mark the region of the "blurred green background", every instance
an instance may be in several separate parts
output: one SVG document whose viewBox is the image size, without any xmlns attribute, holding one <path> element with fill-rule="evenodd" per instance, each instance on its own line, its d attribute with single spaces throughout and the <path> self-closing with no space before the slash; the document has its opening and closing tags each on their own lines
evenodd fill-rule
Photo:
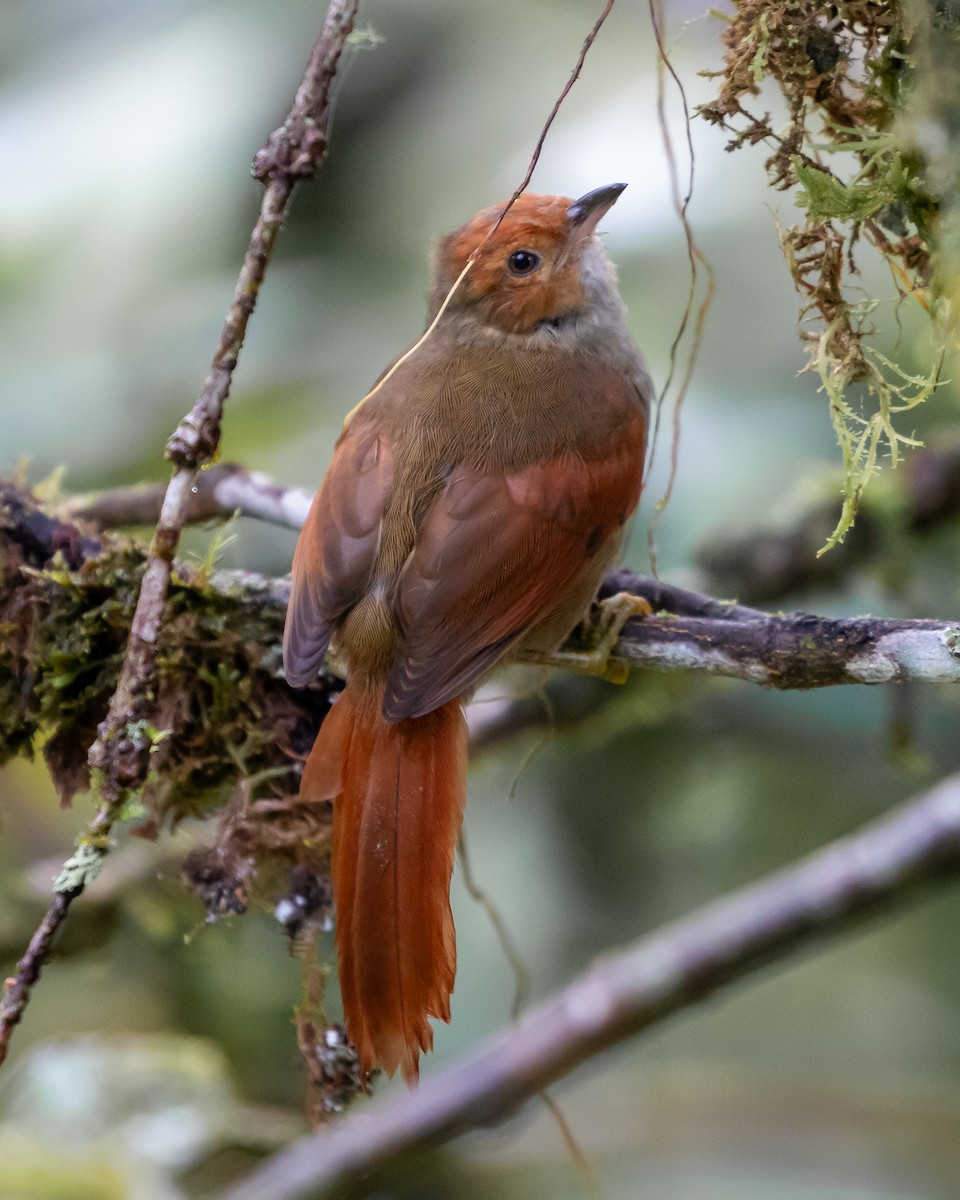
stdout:
<svg viewBox="0 0 960 1200">
<path fill-rule="evenodd" d="M 64 466 L 65 492 L 166 477 L 162 442 L 199 391 L 260 198 L 248 160 L 286 111 L 323 13 L 322 3 L 239 0 L 7 0 L 0 9 L 0 143 L 7 169 L 0 193 L 0 471 L 25 460 L 33 482 Z M 958 764 L 956 694 L 935 688 L 778 694 L 732 683 L 639 677 L 576 733 L 525 735 L 476 761 L 465 828 L 475 874 L 503 912 L 529 971 L 534 998 L 556 988 L 596 955 L 849 830 Z M 951 888 L 787 969 L 775 969 L 578 1072 L 555 1092 L 608 1200 L 930 1200 L 960 1193 L 960 902 Z M 293 485 L 317 486 L 342 419 L 389 359 L 420 333 L 431 241 L 512 189 L 600 4 L 572 1 L 367 0 L 360 15 L 371 36 L 350 51 L 337 96 L 330 156 L 318 180 L 298 193 L 247 338 L 224 425 L 223 454 Z M 291 1020 L 301 975 L 269 913 L 206 926 L 178 883 L 178 861 L 210 831 L 186 827 L 158 846 L 124 845 L 77 911 L 33 999 L 0 1088 L 0 1196 L 201 1195 L 252 1154 L 295 1131 L 304 1087 Z M 797 301 L 778 250 L 774 210 L 789 216 L 790 199 L 765 190 L 762 149 L 727 156 L 721 133 L 695 121 L 696 191 L 690 214 L 718 284 L 686 409 L 676 490 L 657 532 L 663 576 L 693 583 L 692 552 L 714 537 L 790 515 L 812 478 L 838 462 L 825 407 L 796 334 Z M 574 195 L 619 179 L 630 187 L 604 223 L 637 338 L 659 383 L 686 298 L 687 266 L 655 114 L 655 55 L 646 4 L 621 3 L 599 38 L 545 148 L 533 189 Z M 415 1174 L 379 1185 L 378 1196 L 577 1197 L 585 1191 L 554 1123 L 536 1102 L 516 1121 L 463 1139 Z M 41 910 L 46 886 L 89 811 L 89 797 L 62 814 L 41 768 L 19 762 L 0 775 L 0 955 L 8 971 Z M 841 594 L 785 596 L 783 607 L 950 617 L 957 611 L 957 530 L 950 526 L 904 546 L 899 573 L 858 571 Z M 460 965 L 451 1027 L 440 1028 L 425 1077 L 508 1018 L 513 979 L 488 922 L 455 878 Z M 669 3 L 669 45 L 692 104 L 709 99 L 722 25 L 694 3 Z M 293 535 L 242 521 L 222 563 L 288 571 Z M 653 481 L 625 559 L 646 570 L 646 529 L 669 455 L 664 436 Z M 958 419 L 953 385 L 916 418 L 924 436 L 948 432 Z M 910 728 L 910 754 L 892 754 L 892 722 Z M 909 315 L 897 353 L 914 362 Z M 187 550 L 202 553 L 210 532 L 190 531 Z M 683 141 L 675 93 L 670 93 L 671 129 Z M 169 1081 L 134 1096 L 130 1079 Z M 890 290 L 878 267 L 863 284 Z M 892 303 L 878 313 L 880 328 L 894 324 Z"/>
</svg>

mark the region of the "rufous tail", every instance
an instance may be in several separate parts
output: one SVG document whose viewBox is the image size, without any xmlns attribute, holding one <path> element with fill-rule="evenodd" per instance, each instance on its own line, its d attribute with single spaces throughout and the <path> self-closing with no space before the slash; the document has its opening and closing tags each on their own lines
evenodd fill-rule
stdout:
<svg viewBox="0 0 960 1200">
<path fill-rule="evenodd" d="M 455 933 L 449 899 L 450 883 L 466 793 L 466 728 L 459 700 L 450 701 L 432 713 L 392 724 L 382 719 L 380 695 L 350 684 L 325 719 L 304 770 L 300 796 L 309 801 L 333 799 L 332 869 L 340 982 L 347 1027 L 365 1071 L 379 1065 L 391 1076 L 399 1065 L 407 1082 L 417 1079 L 419 1054 L 432 1048 L 433 1034 L 428 1017 L 450 1020 L 449 996 L 453 989 L 456 965 Z"/>
</svg>

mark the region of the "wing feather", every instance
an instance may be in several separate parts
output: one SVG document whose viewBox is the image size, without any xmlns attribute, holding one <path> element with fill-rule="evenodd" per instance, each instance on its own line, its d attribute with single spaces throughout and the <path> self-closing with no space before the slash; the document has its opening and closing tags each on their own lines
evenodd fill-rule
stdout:
<svg viewBox="0 0 960 1200">
<path fill-rule="evenodd" d="M 379 544 L 384 511 L 393 483 L 393 461 L 388 441 L 366 422 L 354 420 L 341 437 L 333 461 L 312 504 L 297 545 L 292 568 L 292 587 L 284 633 L 284 669 L 288 682 L 295 687 L 304 686 L 316 676 L 324 660 L 335 621 L 361 599 L 370 582 Z"/>
<path fill-rule="evenodd" d="M 645 422 L 639 410 L 625 422 L 614 450 L 604 457 L 589 462 L 567 453 L 515 472 L 488 474 L 465 464 L 455 469 L 418 531 L 416 546 L 401 571 L 393 603 L 399 632 L 398 651 L 387 681 L 383 712 L 390 722 L 425 714 L 467 689 L 527 632 L 577 591 L 600 546 L 609 546 L 637 503 L 642 479 Z"/>
</svg>

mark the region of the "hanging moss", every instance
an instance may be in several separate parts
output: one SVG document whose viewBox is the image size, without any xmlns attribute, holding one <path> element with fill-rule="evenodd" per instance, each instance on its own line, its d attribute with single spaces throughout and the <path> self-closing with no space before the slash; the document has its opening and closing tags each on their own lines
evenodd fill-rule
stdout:
<svg viewBox="0 0 960 1200">
<path fill-rule="evenodd" d="M 726 54 L 716 101 L 700 108 L 702 116 L 732 133 L 728 149 L 761 143 L 772 148 L 766 164 L 770 185 L 779 190 L 796 189 L 794 200 L 803 220 L 780 230 L 780 241 L 793 281 L 802 298 L 800 335 L 810 346 L 809 366 L 818 372 L 843 459 L 844 479 L 841 515 L 823 549 L 840 541 L 855 519 L 863 491 L 885 457 L 896 466 L 905 447 L 917 444 L 903 427 L 903 414 L 929 399 L 937 388 L 944 352 L 956 335 L 956 257 L 948 247 L 957 240 L 956 185 L 958 145 L 956 111 L 949 136 L 930 138 L 931 116 L 960 92 L 960 62 L 955 21 L 923 4 L 866 0 L 830 4 L 814 0 L 735 0 L 735 13 L 724 34 Z M 910 297 L 929 318 L 929 371 L 908 375 L 877 347 L 872 317 L 882 298 L 864 299 L 858 279 L 858 258 L 868 244 L 889 264 L 894 282 L 889 298 L 891 305 Z M 788 111 L 786 125 L 776 129 L 768 112 L 756 113 L 748 105 L 767 80 L 778 88 Z"/>
</svg>

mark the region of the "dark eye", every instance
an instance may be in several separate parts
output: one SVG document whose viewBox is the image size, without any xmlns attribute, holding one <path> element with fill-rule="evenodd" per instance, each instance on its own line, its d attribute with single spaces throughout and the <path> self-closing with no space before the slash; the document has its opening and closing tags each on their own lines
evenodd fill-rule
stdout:
<svg viewBox="0 0 960 1200">
<path fill-rule="evenodd" d="M 509 270 L 516 275 L 527 275 L 539 268 L 541 261 L 540 255 L 530 250 L 520 249 L 512 252 L 508 259 Z"/>
</svg>

